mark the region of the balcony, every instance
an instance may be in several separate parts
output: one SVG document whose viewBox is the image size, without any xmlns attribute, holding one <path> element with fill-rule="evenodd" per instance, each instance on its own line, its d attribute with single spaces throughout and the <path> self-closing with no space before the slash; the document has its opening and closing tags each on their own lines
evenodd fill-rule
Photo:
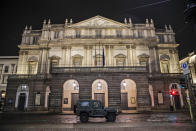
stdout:
<svg viewBox="0 0 196 131">
<path fill-rule="evenodd" d="M 51 73 L 83 73 L 87 72 L 85 73 L 96 72 L 120 72 L 118 73 L 125 72 L 146 72 L 148 71 L 146 66 L 117 66 L 113 67 L 54 67 L 51 69 Z"/>
</svg>

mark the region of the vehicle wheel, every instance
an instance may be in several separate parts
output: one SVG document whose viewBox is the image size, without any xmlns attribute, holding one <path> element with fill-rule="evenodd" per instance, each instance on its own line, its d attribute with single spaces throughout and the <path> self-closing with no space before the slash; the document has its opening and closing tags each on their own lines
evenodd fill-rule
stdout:
<svg viewBox="0 0 196 131">
<path fill-rule="evenodd" d="M 112 113 L 109 113 L 107 116 L 107 120 L 110 122 L 114 122 L 116 119 L 116 115 Z"/>
<path fill-rule="evenodd" d="M 80 114 L 80 120 L 83 124 L 84 123 L 88 122 L 88 114 L 87 113 L 84 113 Z"/>
</svg>

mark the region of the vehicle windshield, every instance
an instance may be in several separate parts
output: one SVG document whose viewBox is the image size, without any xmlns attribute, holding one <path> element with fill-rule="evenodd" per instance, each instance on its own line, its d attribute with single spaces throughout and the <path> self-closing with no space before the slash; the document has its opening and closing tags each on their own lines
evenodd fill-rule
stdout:
<svg viewBox="0 0 196 131">
<path fill-rule="evenodd" d="M 81 101 L 80 106 L 83 107 L 89 106 L 89 102 L 85 101 L 87 102 L 82 102 Z"/>
</svg>

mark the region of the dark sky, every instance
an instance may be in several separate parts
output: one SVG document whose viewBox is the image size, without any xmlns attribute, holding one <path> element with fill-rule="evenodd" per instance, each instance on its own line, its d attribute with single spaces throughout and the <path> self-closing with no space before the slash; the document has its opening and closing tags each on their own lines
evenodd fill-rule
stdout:
<svg viewBox="0 0 196 131">
<path fill-rule="evenodd" d="M 196 49 L 196 36 L 194 33 L 193 27 L 189 24 L 185 24 L 183 11 L 185 6 L 183 0 L 169 0 L 166 2 L 159 4 L 154 4 L 150 6 L 149 4 L 155 3 L 166 0 L 28 0 L 24 1 L 20 0 L 12 1 L 7 0 L 3 2 L 2 1 L 0 10 L 1 10 L 0 24 L 1 28 L 0 49 L 0 56 L 11 55 L 18 55 L 18 49 L 17 45 L 21 43 L 21 36 L 24 29 L 25 25 L 32 25 L 33 29 L 41 29 L 42 25 L 44 19 L 51 19 L 52 23 L 59 24 L 63 24 L 66 18 L 73 18 L 73 22 L 78 22 L 94 16 L 99 15 L 113 19 L 122 22 L 125 17 L 132 17 L 134 23 L 141 22 L 145 22 L 145 18 L 153 18 L 155 22 L 155 26 L 158 28 L 164 28 L 164 24 L 171 24 L 173 28 L 176 33 L 176 39 L 177 43 L 181 44 L 179 48 L 179 52 L 180 58 L 186 54 L 191 51 Z M 144 5 L 149 5 L 142 7 Z M 138 7 L 142 8 L 136 8 Z"/>
</svg>

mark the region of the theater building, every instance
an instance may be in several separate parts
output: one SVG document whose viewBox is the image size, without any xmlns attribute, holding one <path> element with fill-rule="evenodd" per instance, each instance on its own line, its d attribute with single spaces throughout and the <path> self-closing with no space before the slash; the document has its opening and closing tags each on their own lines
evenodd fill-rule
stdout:
<svg viewBox="0 0 196 131">
<path fill-rule="evenodd" d="M 130 17 L 123 22 L 119 22 L 100 16 L 96 16 L 80 22 L 74 23 L 72 19 L 66 19 L 64 24 L 53 24 L 50 20 L 44 21 L 42 29 L 33 31 L 32 27 L 26 27 L 22 36 L 22 41 L 18 48 L 20 48 L 17 74 L 9 77 L 7 90 L 5 111 L 38 111 L 42 110 L 52 112 L 59 112 L 72 113 L 75 104 L 78 99 L 96 99 L 101 100 L 106 107 L 114 107 L 119 109 L 126 113 L 145 111 L 162 110 L 168 110 L 175 103 L 178 110 L 184 107 L 183 92 L 178 84 L 181 76 L 179 62 L 177 47 L 180 45 L 175 42 L 175 34 L 170 26 L 165 26 L 165 29 L 159 30 L 155 28 L 153 20 L 147 20 L 142 24 L 133 23 Z M 178 90 L 178 94 L 174 101 L 170 98 L 169 91 L 174 88 Z"/>
</svg>

